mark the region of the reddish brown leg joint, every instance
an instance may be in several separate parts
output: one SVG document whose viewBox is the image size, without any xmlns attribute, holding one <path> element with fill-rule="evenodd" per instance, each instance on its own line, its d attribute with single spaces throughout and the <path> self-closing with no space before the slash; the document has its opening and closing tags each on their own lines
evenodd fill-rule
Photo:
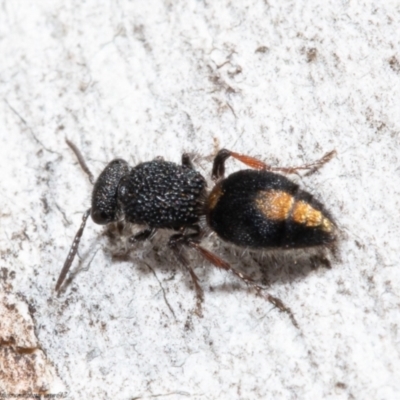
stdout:
<svg viewBox="0 0 400 400">
<path fill-rule="evenodd" d="M 225 173 L 225 161 L 230 157 L 232 157 L 243 163 L 253 169 L 262 170 L 266 170 L 274 172 L 279 172 L 287 174 L 292 174 L 302 170 L 310 170 L 310 174 L 321 168 L 326 163 L 332 159 L 337 152 L 334 150 L 325 154 L 322 158 L 314 162 L 296 167 L 273 167 L 253 157 L 233 152 L 222 148 L 214 159 L 212 173 L 212 179 L 217 180 L 223 178 Z"/>
</svg>

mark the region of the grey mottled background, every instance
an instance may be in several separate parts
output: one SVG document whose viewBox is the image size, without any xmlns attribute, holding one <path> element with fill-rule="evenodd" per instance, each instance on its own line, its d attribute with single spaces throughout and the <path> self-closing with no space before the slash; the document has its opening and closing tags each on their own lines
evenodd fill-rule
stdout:
<svg viewBox="0 0 400 400">
<path fill-rule="evenodd" d="M 136 398 L 201 399 L 400 399 L 400 294 L 399 254 L 400 240 L 400 124 L 399 119 L 400 89 L 399 3 L 366 1 L 318 2 L 242 0 L 238 1 L 36 1 L 0 1 L 0 277 L 2 318 L 0 324 L 0 390 L 7 392 L 65 392 L 70 399 L 132 399 Z M 297 179 L 333 212 L 342 230 L 339 259 L 331 267 L 296 271 L 296 258 L 241 254 L 212 237 L 204 245 L 224 256 L 235 266 L 266 274 L 273 269 L 269 291 L 290 306 L 299 324 L 298 330 L 287 317 L 230 276 L 195 258 L 195 266 L 205 292 L 204 317 L 193 316 L 195 300 L 189 276 L 176 263 L 165 246 L 168 235 L 159 235 L 150 243 L 141 244 L 129 260 L 111 258 L 112 248 L 99 226 L 88 223 L 74 270 L 81 270 L 58 298 L 53 288 L 84 210 L 89 206 L 91 186 L 64 140 L 67 136 L 78 145 L 96 176 L 110 159 L 119 156 L 133 164 L 162 155 L 168 160 L 179 162 L 182 151 L 197 153 L 196 166 L 209 175 L 211 157 L 219 147 L 257 156 L 274 165 L 296 165 L 317 159 L 334 148 L 338 156 L 315 175 Z M 241 167 L 232 162 L 230 171 Z"/>
</svg>

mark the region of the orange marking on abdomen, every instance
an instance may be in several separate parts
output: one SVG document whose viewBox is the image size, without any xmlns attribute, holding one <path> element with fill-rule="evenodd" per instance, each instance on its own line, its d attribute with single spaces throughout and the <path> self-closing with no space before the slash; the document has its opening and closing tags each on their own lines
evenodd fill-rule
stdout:
<svg viewBox="0 0 400 400">
<path fill-rule="evenodd" d="M 316 210 L 309 204 L 303 201 L 297 201 L 294 205 L 292 216 L 294 222 L 298 223 L 303 224 L 310 227 L 315 227 L 320 225 L 322 220 L 322 216 L 321 212 Z"/>
<path fill-rule="evenodd" d="M 297 223 L 302 224 L 308 227 L 321 227 L 321 229 L 327 232 L 332 231 L 333 227 L 331 222 L 322 212 L 317 210 L 307 203 L 303 201 L 297 201 L 294 205 L 293 209 L 292 216 L 293 221 Z"/>
<path fill-rule="evenodd" d="M 273 220 L 277 220 L 281 221 L 287 219 L 290 213 L 294 200 L 293 196 L 283 191 L 273 190 L 268 191 L 261 191 L 257 196 L 255 201 L 258 208 L 266 218 Z"/>
<path fill-rule="evenodd" d="M 212 210 L 214 209 L 219 200 L 223 193 L 223 192 L 220 185 L 218 183 L 212 190 L 209 196 L 208 195 L 207 205 L 207 209 L 211 211 Z"/>
<path fill-rule="evenodd" d="M 267 191 L 260 191 L 255 200 L 257 207 L 266 218 L 276 221 L 282 221 L 289 218 L 294 222 L 312 228 L 319 228 L 326 232 L 331 232 L 333 229 L 333 223 L 320 211 L 311 206 L 310 204 L 304 201 L 295 201 L 295 198 L 290 194 L 286 192 L 277 190 L 271 190 Z"/>
</svg>

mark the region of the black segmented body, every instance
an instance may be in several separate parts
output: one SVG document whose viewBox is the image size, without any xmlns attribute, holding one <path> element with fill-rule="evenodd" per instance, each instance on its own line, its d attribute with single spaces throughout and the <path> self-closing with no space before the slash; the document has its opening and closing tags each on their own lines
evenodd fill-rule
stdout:
<svg viewBox="0 0 400 400">
<path fill-rule="evenodd" d="M 104 225 L 122 221 L 146 226 L 146 228 L 127 239 L 130 244 L 151 238 L 158 228 L 172 229 L 181 231 L 170 236 L 168 244 L 178 259 L 190 272 L 200 305 L 203 295 L 198 280 L 185 255 L 184 247 L 194 249 L 216 267 L 231 271 L 248 284 L 253 284 L 259 294 L 263 289 L 254 283 L 251 277 L 235 270 L 226 262 L 200 245 L 204 231 L 199 221 L 205 215 L 210 228 L 222 239 L 240 246 L 256 248 L 293 248 L 326 245 L 334 242 L 336 235 L 335 224 L 329 214 L 319 202 L 293 182 L 283 176 L 267 171 L 268 165 L 252 157 L 222 149 L 214 158 L 212 176 L 217 183 L 208 194 L 205 179 L 193 167 L 188 155 L 183 153 L 181 164 L 158 160 L 142 163 L 131 169 L 125 160 L 115 159 L 108 164 L 94 184 L 91 207 L 83 215 L 81 225 L 76 234 L 56 285 L 56 291 L 60 288 L 77 253 L 80 242 L 89 214 L 95 223 Z M 242 170 L 224 178 L 225 162 L 230 156 L 257 170 Z M 315 169 L 329 160 L 335 152 L 329 152 L 319 161 L 296 168 L 278 168 L 292 174 L 298 169 Z M 91 182 L 93 177 L 77 147 L 67 140 Z M 287 312 L 279 300 L 269 296 L 269 300 L 276 306 Z"/>
<path fill-rule="evenodd" d="M 125 220 L 132 223 L 145 224 L 152 228 L 166 228 L 175 229 L 195 224 L 199 221 L 202 200 L 204 200 L 206 183 L 203 177 L 196 171 L 186 166 L 182 166 L 175 163 L 158 160 L 142 163 L 131 169 L 132 170 L 121 178 L 118 188 L 118 201 L 120 210 L 125 216 Z"/>
</svg>

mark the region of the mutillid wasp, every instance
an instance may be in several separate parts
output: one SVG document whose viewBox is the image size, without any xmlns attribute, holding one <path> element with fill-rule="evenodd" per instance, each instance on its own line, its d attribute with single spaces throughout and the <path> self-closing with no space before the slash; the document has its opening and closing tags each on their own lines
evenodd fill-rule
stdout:
<svg viewBox="0 0 400 400">
<path fill-rule="evenodd" d="M 251 277 L 233 268 L 224 260 L 201 245 L 204 229 L 202 222 L 205 216 L 206 227 L 212 230 L 220 239 L 238 246 L 253 249 L 289 249 L 332 245 L 337 237 L 336 225 L 330 214 L 319 201 L 283 175 L 294 173 L 300 170 L 316 170 L 331 159 L 336 152 L 330 152 L 316 162 L 293 168 L 280 168 L 272 167 L 255 158 L 223 149 L 214 158 L 212 170 L 213 188 L 209 191 L 204 177 L 196 171 L 188 155 L 183 153 L 181 164 L 165 161 L 159 158 L 130 167 L 123 159 L 115 159 L 108 164 L 95 182 L 91 173 L 77 147 L 67 139 L 67 143 L 74 152 L 82 168 L 88 175 L 93 187 L 91 207 L 84 213 L 82 223 L 75 237 L 56 285 L 56 291 L 60 289 L 77 252 L 86 223 L 89 215 L 96 224 L 106 225 L 118 222 L 142 225 L 145 229 L 128 238 L 130 244 L 151 238 L 159 228 L 175 231 L 170 237 L 168 244 L 180 262 L 190 273 L 196 290 L 199 306 L 203 298 L 203 291 L 185 253 L 185 249 L 193 249 L 215 266 L 229 271 L 256 289 L 257 293 L 284 311 L 289 311 L 280 300 L 264 292 L 262 287 L 256 284 Z M 225 161 L 232 156 L 252 169 L 239 170 L 225 178 Z"/>
</svg>

